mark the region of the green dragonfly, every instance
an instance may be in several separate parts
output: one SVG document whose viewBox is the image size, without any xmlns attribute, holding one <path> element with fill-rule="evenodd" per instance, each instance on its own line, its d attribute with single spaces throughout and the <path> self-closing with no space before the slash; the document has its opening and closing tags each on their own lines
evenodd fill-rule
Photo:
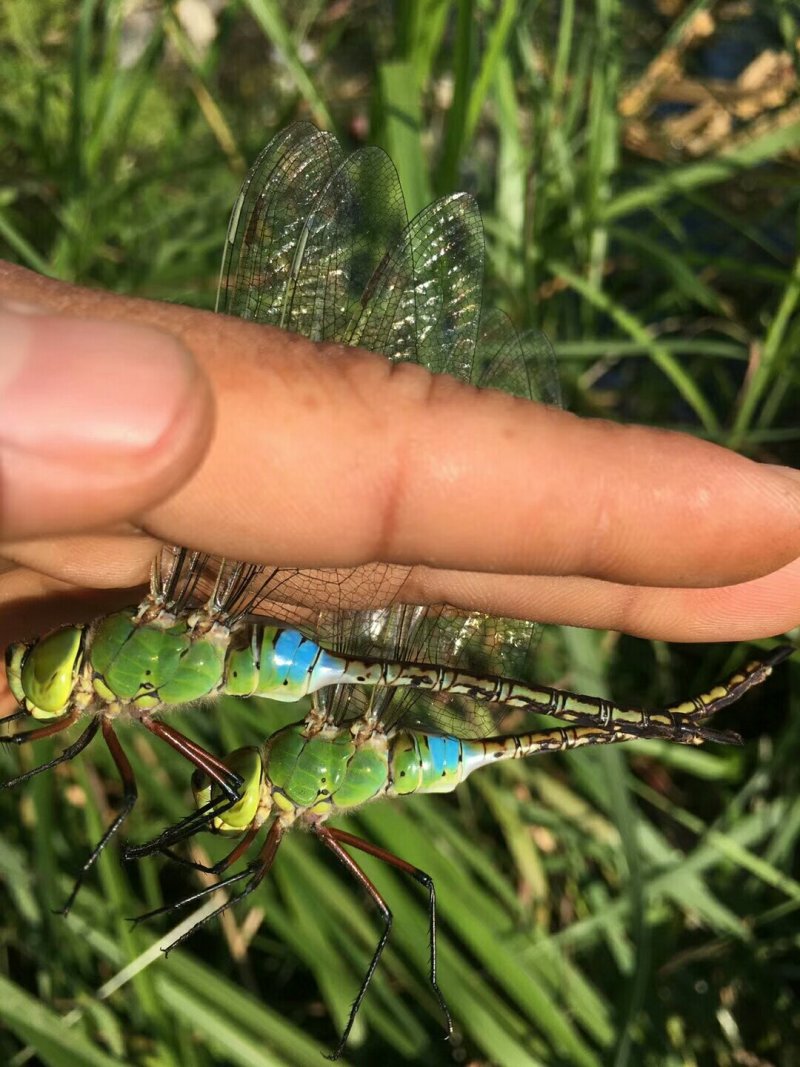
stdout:
<svg viewBox="0 0 800 1067">
<path fill-rule="evenodd" d="M 519 704 L 510 691 L 519 685 L 510 682 L 503 704 L 475 698 L 477 687 L 469 670 L 473 652 L 495 642 L 498 620 L 399 605 L 372 613 L 372 628 L 365 628 L 363 616 L 338 615 L 333 645 L 366 662 L 389 654 L 398 662 L 417 664 L 434 641 L 443 651 L 446 636 L 453 683 L 443 690 L 445 700 L 425 688 L 340 684 L 317 691 L 308 716 L 271 733 L 260 747 L 248 746 L 232 752 L 224 763 L 244 780 L 240 798 L 234 803 L 200 770 L 193 777 L 196 811 L 145 844 L 125 848 L 126 860 L 160 853 L 204 872 L 220 875 L 255 850 L 244 868 L 178 901 L 137 917 L 136 923 L 172 912 L 243 880 L 244 888 L 204 917 L 167 947 L 167 953 L 185 941 L 201 926 L 253 892 L 269 872 L 284 834 L 297 826 L 312 832 L 374 900 L 384 925 L 331 1059 L 341 1056 L 367 990 L 389 938 L 393 915 L 385 899 L 347 850 L 362 850 L 409 875 L 428 891 L 429 947 L 429 980 L 444 1017 L 447 1037 L 452 1033 L 452 1019 L 437 981 L 436 894 L 431 875 L 383 848 L 326 823 L 379 798 L 451 792 L 476 769 L 502 761 L 596 745 L 618 744 L 646 737 L 661 737 L 688 745 L 710 740 L 736 743 L 738 736 L 705 728 L 705 718 L 768 676 L 772 666 L 792 650 L 784 649 L 751 664 L 708 693 L 648 716 L 605 705 L 605 714 L 590 715 L 584 699 L 561 694 L 563 705 L 529 700 L 530 690 Z M 203 830 L 239 839 L 228 855 L 211 867 L 187 860 L 173 846 Z M 576 698 L 584 710 L 562 715 L 577 725 L 500 732 L 515 707 L 558 715 Z"/>
<path fill-rule="evenodd" d="M 33 718 L 35 728 L 0 738 L 2 745 L 19 745 L 62 732 L 82 718 L 88 720 L 82 734 L 55 758 L 3 784 L 8 789 L 76 756 L 101 732 L 123 783 L 122 807 L 85 862 L 64 910 L 70 908 L 84 876 L 127 817 L 138 798 L 134 774 L 113 727 L 121 716 L 131 717 L 186 757 L 217 788 L 206 815 L 243 802 L 249 786 L 240 771 L 196 743 L 162 719 L 171 710 L 228 694 L 290 700 L 339 684 L 429 690 L 437 703 L 481 701 L 552 715 L 587 730 L 680 740 L 734 739 L 705 727 L 701 720 L 764 680 L 789 650 L 776 650 L 710 693 L 684 704 L 649 712 L 617 706 L 607 701 L 516 681 L 538 631 L 533 623 L 482 620 L 470 638 L 470 619 L 433 612 L 411 659 L 397 656 L 398 641 L 375 644 L 368 654 L 354 654 L 343 630 L 370 634 L 384 625 L 371 607 L 402 604 L 408 568 L 375 566 L 353 570 L 302 571 L 220 559 L 172 546 L 155 562 L 149 595 L 138 605 L 10 647 L 5 655 L 9 685 L 21 708 L 12 718 Z M 217 310 L 323 340 L 363 346 L 397 361 L 417 362 L 434 371 L 552 403 L 559 401 L 553 353 L 540 335 L 519 339 L 501 315 L 482 315 L 483 237 L 479 210 L 468 196 L 442 198 L 408 223 L 397 174 L 386 154 L 368 147 L 346 157 L 333 137 L 300 123 L 278 135 L 261 154 L 237 198 L 227 236 Z M 457 719 L 452 717 L 450 733 L 459 736 Z"/>
</svg>

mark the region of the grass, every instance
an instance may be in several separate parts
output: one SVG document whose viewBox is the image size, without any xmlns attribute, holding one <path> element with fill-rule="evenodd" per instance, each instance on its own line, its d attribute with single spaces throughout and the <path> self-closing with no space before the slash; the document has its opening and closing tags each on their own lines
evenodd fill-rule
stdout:
<svg viewBox="0 0 800 1067">
<path fill-rule="evenodd" d="M 490 267 L 488 300 L 506 308 L 519 325 L 545 328 L 559 352 L 568 402 L 576 411 L 688 430 L 767 461 L 799 464 L 797 169 L 800 129 L 793 69 L 798 28 L 790 4 L 759 5 L 758 14 L 695 2 L 674 22 L 644 4 L 421 0 L 395 6 L 249 0 L 221 5 L 208 44 L 166 4 L 132 14 L 120 3 L 7 0 L 0 15 L 1 118 L 5 144 L 0 166 L 0 253 L 56 278 L 210 307 L 228 211 L 245 168 L 273 132 L 300 115 L 384 145 L 398 165 L 411 211 L 454 187 L 475 192 L 484 211 Z M 453 796 L 380 804 L 343 823 L 428 870 L 436 880 L 441 917 L 440 978 L 459 1032 L 448 1046 L 426 976 L 426 903 L 414 884 L 364 859 L 395 912 L 394 936 L 346 1052 L 349 1063 L 652 1065 L 800 1062 L 800 1020 L 796 1007 L 798 787 L 796 665 L 729 717 L 748 739 L 744 751 L 674 749 L 657 743 L 497 768 Z M 284 843 L 273 875 L 233 920 L 206 930 L 165 963 L 153 927 L 131 928 L 125 919 L 194 885 L 186 871 L 150 863 L 123 869 L 110 849 L 66 922 L 50 913 L 120 797 L 107 758 L 93 754 L 0 799 L 5 830 L 0 846 L 2 952 L 0 1056 L 8 1063 L 137 1065 L 316 1064 L 344 1020 L 378 931 L 375 913 L 302 834 Z M 658 703 L 703 688 L 748 655 L 745 647 L 674 648 L 588 632 L 554 629 L 542 643 L 541 677 L 621 699 Z M 140 840 L 187 810 L 186 767 L 131 729 L 124 738 L 146 795 L 129 833 Z M 785 97 L 753 107 L 717 85 L 689 105 L 711 71 L 737 58 L 740 68 L 771 50 L 789 58 Z M 186 727 L 220 750 L 261 737 L 277 712 L 250 704 Z"/>
</svg>

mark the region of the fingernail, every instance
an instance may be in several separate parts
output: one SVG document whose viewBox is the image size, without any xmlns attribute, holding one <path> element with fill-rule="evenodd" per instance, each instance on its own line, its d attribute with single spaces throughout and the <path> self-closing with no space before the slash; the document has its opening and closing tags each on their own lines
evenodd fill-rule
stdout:
<svg viewBox="0 0 800 1067">
<path fill-rule="evenodd" d="M 15 311 L 0 307 L 0 445 L 68 461 L 72 451 L 90 459 L 92 453 L 111 458 L 148 451 L 169 431 L 187 399 L 197 374 L 193 360 L 174 338 L 150 327 Z"/>
</svg>

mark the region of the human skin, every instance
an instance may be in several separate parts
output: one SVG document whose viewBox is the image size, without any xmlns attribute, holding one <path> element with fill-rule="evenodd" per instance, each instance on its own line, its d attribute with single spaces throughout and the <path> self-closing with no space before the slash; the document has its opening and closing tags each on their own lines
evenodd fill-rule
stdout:
<svg viewBox="0 0 800 1067">
<path fill-rule="evenodd" d="M 772 636 L 800 624 L 800 472 L 761 464 L 690 436 L 578 417 L 387 360 L 361 350 L 323 344 L 221 315 L 70 286 L 0 262 L 0 640 L 6 641 L 136 599 L 130 588 L 144 583 L 159 540 L 236 558 L 302 567 L 356 566 L 377 561 L 412 566 L 402 599 L 610 630 L 675 641 L 741 640 Z"/>
</svg>

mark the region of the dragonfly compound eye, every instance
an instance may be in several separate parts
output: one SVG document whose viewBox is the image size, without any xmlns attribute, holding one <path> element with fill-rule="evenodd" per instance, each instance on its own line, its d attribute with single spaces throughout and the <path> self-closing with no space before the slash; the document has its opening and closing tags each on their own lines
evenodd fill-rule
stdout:
<svg viewBox="0 0 800 1067">
<path fill-rule="evenodd" d="M 82 663 L 85 627 L 80 626 L 68 626 L 56 630 L 30 645 L 13 645 L 7 652 L 7 665 L 10 687 L 17 698 L 35 719 L 55 719 L 65 713 L 71 700 L 77 675 Z"/>
</svg>

